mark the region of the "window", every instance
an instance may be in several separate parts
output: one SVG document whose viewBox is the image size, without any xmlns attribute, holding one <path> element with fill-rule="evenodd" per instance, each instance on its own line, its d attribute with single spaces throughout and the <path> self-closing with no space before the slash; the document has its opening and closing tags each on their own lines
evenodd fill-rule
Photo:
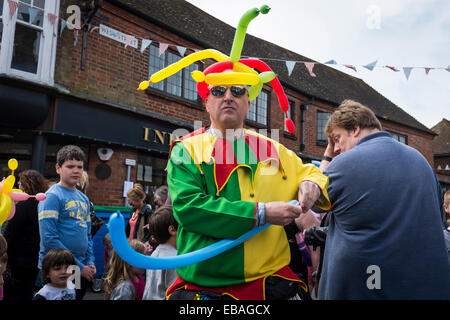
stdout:
<svg viewBox="0 0 450 320">
<path fill-rule="evenodd" d="M 407 141 L 407 137 L 404 135 L 399 134 L 389 131 L 388 131 L 392 136 L 394 139 L 404 144 L 408 144 L 405 142 Z"/>
<path fill-rule="evenodd" d="M 287 112 L 288 117 L 295 123 L 294 116 L 295 116 L 294 114 L 295 106 L 295 102 L 291 101 L 289 101 L 289 108 Z M 287 133 L 289 133 L 286 126 L 286 114 L 284 114 L 284 131 Z"/>
<path fill-rule="evenodd" d="M 39 0 L 24 0 L 18 1 L 18 6 L 11 18 L 10 15 L 10 10 L 8 1 L 0 0 L 0 39 L 1 43 L 0 50 L 0 72 L 34 81 L 41 82 L 52 85 L 53 84 L 54 64 L 56 49 L 57 27 L 57 19 L 53 25 L 48 17 L 48 13 L 57 15 L 59 8 L 59 1 Z"/>
<path fill-rule="evenodd" d="M 317 142 L 322 142 L 327 143 L 328 139 L 324 131 L 327 122 L 331 115 L 331 113 L 329 112 L 317 111 Z"/>
<path fill-rule="evenodd" d="M 198 63 L 193 63 L 170 77 L 157 83 L 150 83 L 150 87 L 167 93 L 171 95 L 181 97 L 188 100 L 197 102 L 199 98 L 196 90 L 197 86 L 196 82 L 191 78 L 191 72 L 195 70 L 199 70 L 200 68 Z M 154 45 L 150 45 L 149 72 L 150 75 L 166 67 L 171 64 L 181 60 L 180 55 L 169 50 L 159 56 L 159 48 Z"/>
<path fill-rule="evenodd" d="M 267 126 L 268 99 L 268 93 L 264 91 L 261 91 L 257 98 L 252 101 L 251 102 L 249 112 L 247 113 L 247 117 L 246 119 L 251 122 L 264 126 Z"/>
</svg>

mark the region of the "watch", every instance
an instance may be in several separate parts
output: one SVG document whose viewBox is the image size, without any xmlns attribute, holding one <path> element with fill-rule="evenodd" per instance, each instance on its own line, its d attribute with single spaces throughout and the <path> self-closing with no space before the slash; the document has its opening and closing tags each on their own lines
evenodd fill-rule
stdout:
<svg viewBox="0 0 450 320">
<path fill-rule="evenodd" d="M 333 158 L 327 156 L 323 156 L 323 160 L 325 160 L 329 162 L 331 162 Z"/>
</svg>

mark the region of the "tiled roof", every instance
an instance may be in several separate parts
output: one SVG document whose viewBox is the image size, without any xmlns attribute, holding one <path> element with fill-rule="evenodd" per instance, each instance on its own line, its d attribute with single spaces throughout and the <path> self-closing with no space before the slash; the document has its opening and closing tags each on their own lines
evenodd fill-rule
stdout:
<svg viewBox="0 0 450 320">
<path fill-rule="evenodd" d="M 325 65 L 319 64 L 315 65 L 314 72 L 318 77 L 311 77 L 304 66 L 297 66 L 294 72 L 289 76 L 284 61 L 277 61 L 271 60 L 267 62 L 277 75 L 283 85 L 307 95 L 330 103 L 337 106 L 345 99 L 353 99 L 371 108 L 379 118 L 411 127 L 433 135 L 433 132 L 406 112 L 383 96 L 363 81 Z M 235 28 L 217 19 L 189 3 L 183 0 L 108 0 L 108 1 L 150 21 L 204 48 L 213 48 L 229 55 L 234 38 Z M 241 56 L 253 56 L 296 61 L 314 61 L 296 53 L 251 35 L 247 34 Z"/>
<path fill-rule="evenodd" d="M 438 135 L 434 137 L 432 144 L 432 149 L 434 154 L 437 154 L 450 153 L 450 121 L 444 118 L 443 120 L 442 120 L 437 124 L 433 127 L 430 129 L 433 131 Z"/>
</svg>

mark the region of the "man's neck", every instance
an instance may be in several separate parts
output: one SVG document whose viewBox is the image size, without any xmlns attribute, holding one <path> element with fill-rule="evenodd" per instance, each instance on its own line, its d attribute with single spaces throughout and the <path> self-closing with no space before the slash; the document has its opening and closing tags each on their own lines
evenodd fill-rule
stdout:
<svg viewBox="0 0 450 320">
<path fill-rule="evenodd" d="M 209 130 L 212 135 L 218 138 L 224 139 L 232 141 L 242 138 L 244 135 L 244 130 L 241 126 L 241 128 L 231 129 L 223 129 L 223 130 L 216 128 L 212 125 L 211 125 Z"/>
</svg>

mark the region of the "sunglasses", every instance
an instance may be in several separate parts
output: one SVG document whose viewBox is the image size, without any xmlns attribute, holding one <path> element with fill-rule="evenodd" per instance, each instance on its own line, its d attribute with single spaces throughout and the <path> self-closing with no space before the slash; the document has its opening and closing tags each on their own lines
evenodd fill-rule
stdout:
<svg viewBox="0 0 450 320">
<path fill-rule="evenodd" d="M 211 94 L 216 97 L 220 97 L 224 96 L 228 88 L 230 88 L 230 90 L 231 94 L 235 97 L 241 97 L 247 92 L 247 88 L 244 86 L 234 85 L 229 87 L 225 86 L 215 86 L 210 89 Z"/>
</svg>

